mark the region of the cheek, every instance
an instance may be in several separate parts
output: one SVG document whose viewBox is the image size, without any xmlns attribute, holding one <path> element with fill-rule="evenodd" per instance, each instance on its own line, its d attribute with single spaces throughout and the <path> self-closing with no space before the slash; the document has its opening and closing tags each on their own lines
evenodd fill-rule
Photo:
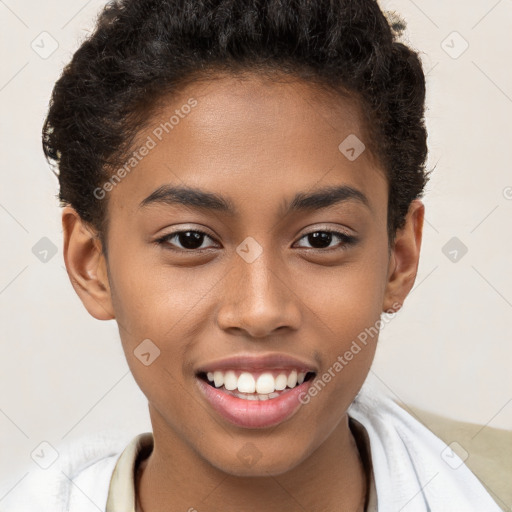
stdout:
<svg viewBox="0 0 512 512">
<path fill-rule="evenodd" d="M 116 319 L 132 337 L 154 337 L 162 342 L 167 338 L 173 338 L 173 331 L 177 332 L 186 328 L 201 307 L 202 300 L 206 298 L 219 278 L 207 271 L 198 268 L 172 267 L 160 261 L 156 262 L 141 257 L 127 256 L 118 259 L 118 264 L 114 266 L 111 272 L 114 284 L 112 292 Z M 141 250 L 139 255 L 145 255 Z"/>
<path fill-rule="evenodd" d="M 309 297 L 308 308 L 312 313 L 311 318 L 317 328 L 316 349 L 320 355 L 322 363 L 322 370 L 315 380 L 320 381 L 316 387 L 318 391 L 312 399 L 322 401 L 324 410 L 335 418 L 348 406 L 364 381 L 367 375 L 374 357 L 381 323 L 382 304 L 386 281 L 386 260 L 371 254 L 366 258 L 360 258 L 334 270 L 331 275 L 318 276 L 313 287 L 310 278 L 302 296 Z"/>
<path fill-rule="evenodd" d="M 206 268 L 176 268 L 136 256 L 142 252 L 131 251 L 131 255 L 112 257 L 112 297 L 121 340 L 126 359 L 135 380 L 148 399 L 157 404 L 173 403 L 173 410 L 179 410 L 184 403 L 179 392 L 185 381 L 190 385 L 192 378 L 190 358 L 200 350 L 199 341 L 203 341 L 204 324 L 211 321 L 211 312 L 208 308 L 217 292 L 216 283 L 223 277 Z"/>
<path fill-rule="evenodd" d="M 308 279 L 297 279 L 297 283 L 301 283 L 302 290 L 301 295 L 314 313 L 320 327 L 324 328 L 329 334 L 329 340 L 333 341 L 335 346 L 344 344 L 350 339 L 357 336 L 361 330 L 376 322 L 380 316 L 386 284 L 387 262 L 386 258 L 375 251 L 360 251 L 357 256 L 332 269 L 318 268 L 308 274 Z"/>
</svg>

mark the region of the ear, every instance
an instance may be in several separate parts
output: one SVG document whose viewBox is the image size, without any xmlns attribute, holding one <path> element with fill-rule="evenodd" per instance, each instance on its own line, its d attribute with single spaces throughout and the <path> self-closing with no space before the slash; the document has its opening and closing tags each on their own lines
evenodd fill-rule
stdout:
<svg viewBox="0 0 512 512">
<path fill-rule="evenodd" d="M 102 245 L 95 230 L 82 220 L 74 208 L 67 206 L 62 210 L 62 220 L 64 243 L 64 258 L 67 272 L 75 291 L 90 314 L 98 320 L 107 320 L 115 318 L 112 303 L 107 271 L 107 264 L 102 251 Z"/>
<path fill-rule="evenodd" d="M 422 238 L 422 234 L 425 208 L 423 203 L 417 199 L 411 202 L 406 218 L 405 224 L 402 229 L 398 230 L 392 248 L 389 262 L 387 283 L 384 295 L 383 311 L 389 313 L 397 311 L 401 308 L 403 303 L 413 286 L 417 275 Z"/>
</svg>

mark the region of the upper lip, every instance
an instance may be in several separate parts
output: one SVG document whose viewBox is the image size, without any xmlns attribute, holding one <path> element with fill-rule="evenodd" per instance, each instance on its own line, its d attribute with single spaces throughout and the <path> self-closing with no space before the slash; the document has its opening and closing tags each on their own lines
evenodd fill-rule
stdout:
<svg viewBox="0 0 512 512">
<path fill-rule="evenodd" d="M 317 367 L 312 363 L 290 355 L 279 353 L 270 353 L 256 356 L 248 354 L 241 354 L 208 362 L 196 368 L 196 373 L 203 373 L 234 369 L 238 369 L 252 371 L 278 369 L 295 369 L 300 371 L 317 373 Z"/>
</svg>

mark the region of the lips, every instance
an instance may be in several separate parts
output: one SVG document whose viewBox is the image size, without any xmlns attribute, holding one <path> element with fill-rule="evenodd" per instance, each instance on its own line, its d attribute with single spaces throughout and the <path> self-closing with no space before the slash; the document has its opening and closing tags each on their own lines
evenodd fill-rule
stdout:
<svg viewBox="0 0 512 512">
<path fill-rule="evenodd" d="M 262 371 L 276 369 L 294 369 L 306 372 L 317 372 L 317 366 L 307 361 L 289 355 L 276 353 L 270 353 L 257 356 L 242 354 L 214 361 L 201 365 L 196 368 L 196 374 L 210 372 L 234 369 L 249 371 Z"/>
<path fill-rule="evenodd" d="M 198 367 L 196 371 L 197 382 L 203 395 L 217 413 L 230 422 L 238 426 L 249 428 L 262 428 L 275 425 L 287 419 L 297 411 L 301 404 L 299 397 L 309 386 L 312 379 L 317 372 L 316 365 L 292 356 L 274 353 L 259 356 L 241 355 L 211 362 Z"/>
</svg>

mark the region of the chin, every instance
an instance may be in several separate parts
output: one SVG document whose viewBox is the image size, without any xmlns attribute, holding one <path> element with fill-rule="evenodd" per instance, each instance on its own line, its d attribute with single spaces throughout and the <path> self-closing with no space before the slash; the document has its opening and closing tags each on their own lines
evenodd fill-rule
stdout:
<svg viewBox="0 0 512 512">
<path fill-rule="evenodd" d="M 213 459 L 206 459 L 215 467 L 219 470 L 234 477 L 262 477 L 277 476 L 291 471 L 303 461 L 305 457 L 292 440 L 290 440 L 290 451 L 276 455 L 275 450 L 269 449 L 268 453 L 262 449 L 258 449 L 258 441 L 253 442 L 249 441 L 243 444 L 239 450 L 234 452 L 228 452 L 224 451 L 220 456 Z"/>
</svg>

